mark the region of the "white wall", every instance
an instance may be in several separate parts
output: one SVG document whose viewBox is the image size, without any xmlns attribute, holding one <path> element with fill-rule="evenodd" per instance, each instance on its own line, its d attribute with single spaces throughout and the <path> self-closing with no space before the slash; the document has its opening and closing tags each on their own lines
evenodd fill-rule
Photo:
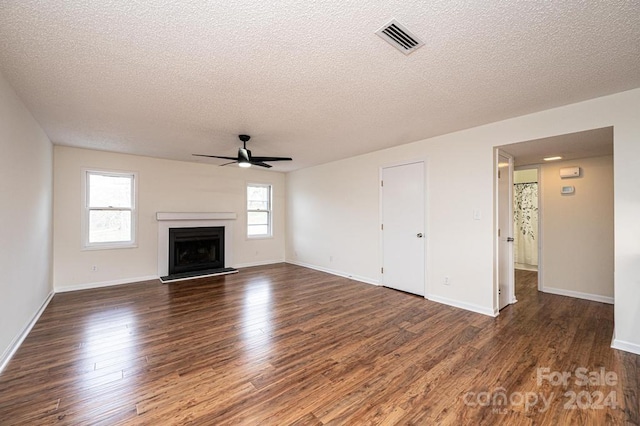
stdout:
<svg viewBox="0 0 640 426">
<path fill-rule="evenodd" d="M 285 206 L 285 178 L 283 173 L 263 171 L 256 168 L 245 169 L 187 162 L 183 162 L 57 146 L 54 150 L 54 286 L 57 291 L 135 281 L 157 277 L 158 267 L 158 225 L 155 212 L 235 212 L 239 215 L 234 226 L 233 252 L 234 266 L 238 267 L 258 264 L 280 262 L 284 260 Z M 102 250 L 82 250 L 81 216 L 83 212 L 82 181 L 84 168 L 138 172 L 138 244 L 137 248 Z M 246 186 L 247 182 L 258 183 L 268 183 L 273 184 L 274 238 L 247 240 L 246 235 Z M 91 271 L 95 264 L 97 271 Z"/>
<path fill-rule="evenodd" d="M 51 292 L 52 220 L 52 144 L 4 78 L 0 74 L 0 185 L 2 198 L 0 212 L 0 368 Z"/>
<path fill-rule="evenodd" d="M 629 91 L 478 127 L 287 174 L 288 206 L 287 260 L 378 281 L 380 264 L 379 230 L 378 170 L 383 165 L 403 160 L 427 159 L 427 207 L 425 216 L 427 244 L 427 297 L 484 313 L 495 313 L 497 306 L 493 269 L 495 248 L 493 147 L 518 142 L 614 125 L 615 237 L 615 312 L 616 346 L 640 353 L 640 274 L 640 186 L 637 182 L 637 171 L 640 167 L 640 89 Z M 473 220 L 473 209 L 480 209 L 482 220 Z M 451 276 L 451 286 L 443 285 L 444 276 Z M 329 251 L 334 257 L 335 266 L 329 262 Z"/>
<path fill-rule="evenodd" d="M 287 216 L 288 261 L 329 271 L 341 275 L 352 276 L 361 281 L 377 284 L 379 278 L 378 273 L 380 266 L 374 261 L 379 257 L 378 236 L 379 223 L 378 216 L 379 209 L 378 198 L 378 171 L 376 167 L 368 167 L 366 156 L 332 163 L 317 168 L 305 169 L 288 175 L 287 192 L 292 191 L 296 196 L 288 197 Z"/>
<path fill-rule="evenodd" d="M 613 303 L 614 289 L 614 229 L 613 156 L 606 156 L 545 164 L 541 166 L 541 202 L 543 207 L 542 236 L 543 245 L 542 254 L 542 275 L 543 291 Z M 560 179 L 560 168 L 576 166 L 581 167 L 581 176 L 577 178 Z M 561 194 L 562 186 L 572 186 L 576 189 L 573 194 Z"/>
</svg>

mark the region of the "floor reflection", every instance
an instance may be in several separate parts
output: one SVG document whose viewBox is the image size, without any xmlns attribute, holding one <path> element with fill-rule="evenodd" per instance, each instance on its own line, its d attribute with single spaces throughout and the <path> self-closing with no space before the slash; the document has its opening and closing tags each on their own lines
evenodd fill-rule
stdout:
<svg viewBox="0 0 640 426">
<path fill-rule="evenodd" d="M 105 409 L 120 397 L 126 397 L 135 386 L 134 378 L 129 376 L 129 371 L 145 364 L 145 359 L 138 351 L 136 336 L 136 317 L 130 308 L 113 308 L 93 313 L 84 319 L 82 338 L 80 345 L 82 355 L 78 358 L 86 370 L 73 381 L 78 393 L 79 400 L 92 401 L 97 410 Z"/>
<path fill-rule="evenodd" d="M 271 342 L 273 306 L 271 288 L 271 283 L 267 280 L 261 280 L 248 283 L 244 298 L 242 310 L 242 337 L 245 344 L 246 351 L 246 355 L 253 358 L 263 355 L 271 350 Z"/>
</svg>

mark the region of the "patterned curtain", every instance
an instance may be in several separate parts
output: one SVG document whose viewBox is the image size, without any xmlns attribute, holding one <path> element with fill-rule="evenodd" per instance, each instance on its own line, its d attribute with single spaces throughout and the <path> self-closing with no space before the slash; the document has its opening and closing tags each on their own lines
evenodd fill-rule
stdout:
<svg viewBox="0 0 640 426">
<path fill-rule="evenodd" d="M 514 185 L 514 258 L 516 263 L 522 263 L 532 265 L 538 265 L 538 183 L 522 183 Z"/>
</svg>

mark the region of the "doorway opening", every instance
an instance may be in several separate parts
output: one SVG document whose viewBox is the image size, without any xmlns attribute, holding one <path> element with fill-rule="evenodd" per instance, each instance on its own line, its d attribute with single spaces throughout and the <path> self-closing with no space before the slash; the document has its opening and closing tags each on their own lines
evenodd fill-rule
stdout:
<svg viewBox="0 0 640 426">
<path fill-rule="evenodd" d="M 495 149 L 512 154 L 515 167 L 513 175 L 513 247 L 514 257 L 511 264 L 502 264 L 509 261 L 496 255 L 497 263 L 496 292 L 499 292 L 500 274 L 515 272 L 515 278 L 522 275 L 518 271 L 537 272 L 538 290 L 543 292 L 613 304 L 614 225 L 613 220 L 613 127 L 607 127 L 500 146 Z M 517 285 L 512 287 L 515 300 L 517 293 Z M 501 193 L 496 191 L 497 207 Z"/>
<path fill-rule="evenodd" d="M 513 180 L 513 208 L 514 232 L 513 236 L 514 240 L 513 244 L 514 250 L 514 266 L 516 270 L 521 270 L 538 272 L 539 246 L 539 198 L 538 167 L 530 168 L 525 168 L 518 168 L 514 171 Z"/>
</svg>

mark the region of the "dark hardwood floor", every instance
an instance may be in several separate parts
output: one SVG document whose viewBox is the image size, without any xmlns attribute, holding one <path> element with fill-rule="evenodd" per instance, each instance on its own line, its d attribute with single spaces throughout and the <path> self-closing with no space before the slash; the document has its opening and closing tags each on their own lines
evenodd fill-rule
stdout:
<svg viewBox="0 0 640 426">
<path fill-rule="evenodd" d="M 291 265 L 281 264 L 241 270 L 238 274 L 163 285 L 156 281 L 56 295 L 0 378 L 0 424 L 206 424 L 320 425 L 325 424 L 551 424 L 638 424 L 639 356 L 610 349 L 613 326 L 613 306 L 536 292 L 535 274 L 518 271 L 517 304 L 505 308 L 499 317 L 493 318 L 430 302 L 422 298 Z M 572 377 L 554 387 L 547 378 L 558 378 L 564 371 Z M 592 373 L 592 383 L 577 384 L 581 372 Z M 609 379 L 595 381 L 600 372 Z"/>
</svg>

